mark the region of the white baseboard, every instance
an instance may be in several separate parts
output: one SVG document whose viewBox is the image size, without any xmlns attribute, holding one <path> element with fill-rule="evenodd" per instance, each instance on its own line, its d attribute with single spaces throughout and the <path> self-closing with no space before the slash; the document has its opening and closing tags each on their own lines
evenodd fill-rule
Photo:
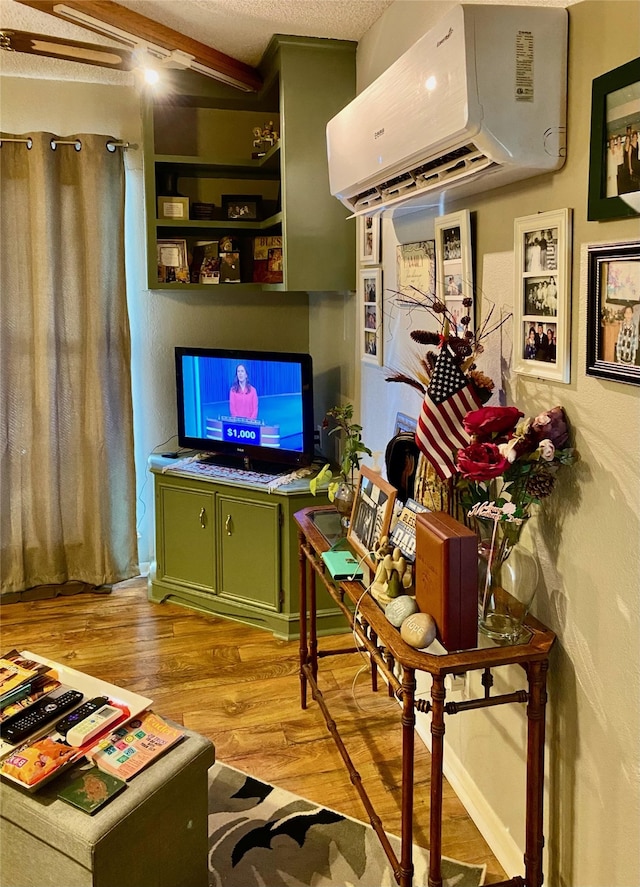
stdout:
<svg viewBox="0 0 640 887">
<path fill-rule="evenodd" d="M 476 784 L 452 750 L 447 745 L 443 769 L 444 775 L 501 865 L 510 877 L 523 874 L 523 852 L 478 788 Z M 429 750 L 431 750 L 431 736 L 428 718 L 417 717 L 416 731 Z"/>
</svg>

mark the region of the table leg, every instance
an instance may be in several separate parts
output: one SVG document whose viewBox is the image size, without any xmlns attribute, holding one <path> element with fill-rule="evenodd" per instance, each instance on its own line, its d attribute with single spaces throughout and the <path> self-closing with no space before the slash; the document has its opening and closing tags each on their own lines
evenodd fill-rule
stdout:
<svg viewBox="0 0 640 887">
<path fill-rule="evenodd" d="M 307 634 L 307 569 L 306 558 L 303 549 L 305 538 L 301 531 L 298 531 L 299 584 L 299 655 L 300 699 L 302 710 L 307 709 L 307 679 L 304 671 L 304 667 L 308 659 Z"/>
<path fill-rule="evenodd" d="M 413 879 L 413 864 L 412 860 L 413 838 L 413 802 L 414 768 L 415 720 L 415 670 L 405 667 L 402 678 L 402 793 L 401 806 L 401 834 L 400 887 L 411 887 Z"/>
<path fill-rule="evenodd" d="M 527 887 L 539 887 L 543 883 L 542 860 L 543 842 L 544 743 L 545 739 L 546 677 L 549 661 L 529 662 L 526 667 L 529 685 L 529 700 L 527 708 L 527 771 L 526 794 L 526 819 L 525 870 Z"/>
<path fill-rule="evenodd" d="M 313 567 L 310 571 L 309 594 L 309 659 L 314 680 L 317 684 L 318 674 L 318 651 L 317 628 L 316 580 L 316 573 Z"/>
<path fill-rule="evenodd" d="M 431 733 L 432 737 L 431 758 L 430 824 L 430 853 L 428 887 L 442 887 L 441 859 L 442 845 L 442 806 L 443 784 L 443 756 L 445 727 L 444 722 L 444 703 L 445 697 L 444 676 L 433 675 L 431 693 L 432 706 Z"/>
<path fill-rule="evenodd" d="M 371 657 L 370 661 L 371 675 L 371 687 L 373 692 L 377 692 L 378 686 L 378 670 L 375 662 Z M 377 646 L 378 642 L 378 637 L 374 629 L 369 626 L 369 634 L 371 642 Z"/>
</svg>

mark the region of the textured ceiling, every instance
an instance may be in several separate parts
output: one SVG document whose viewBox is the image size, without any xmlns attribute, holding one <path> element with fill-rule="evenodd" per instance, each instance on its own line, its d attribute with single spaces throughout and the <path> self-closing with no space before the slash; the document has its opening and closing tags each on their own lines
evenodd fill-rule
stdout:
<svg viewBox="0 0 640 887">
<path fill-rule="evenodd" d="M 122 5 L 230 56 L 253 66 L 258 63 L 272 35 L 279 34 L 345 39 L 358 41 L 394 0 L 116 0 Z M 0 75 L 16 76 L 131 85 L 133 74 L 53 59 L 44 59 L 20 53 L 0 52 Z M 12 28 L 108 46 L 109 41 L 92 32 L 10 0 L 0 0 L 0 29 Z M 511 0 L 516 4 L 567 6 L 580 0 Z M 451 4 L 451 0 L 422 0 L 445 11 Z M 469 0 L 473 2 L 499 3 L 505 0 Z"/>
<path fill-rule="evenodd" d="M 230 56 L 253 66 L 257 65 L 273 34 L 325 37 L 358 41 L 390 4 L 393 0 L 116 0 L 122 5 Z M 130 83 L 132 75 L 58 60 L 36 58 L 25 55 L 0 52 L 0 73 L 6 75 L 85 80 L 95 82 Z M 0 0 L 0 29 L 12 28 L 104 45 L 110 42 L 94 33 L 10 0 Z"/>
<path fill-rule="evenodd" d="M 117 0 L 120 4 L 213 47 L 251 65 L 258 64 L 272 35 L 276 33 L 294 35 L 359 40 L 393 0 L 178 0 Z"/>
</svg>

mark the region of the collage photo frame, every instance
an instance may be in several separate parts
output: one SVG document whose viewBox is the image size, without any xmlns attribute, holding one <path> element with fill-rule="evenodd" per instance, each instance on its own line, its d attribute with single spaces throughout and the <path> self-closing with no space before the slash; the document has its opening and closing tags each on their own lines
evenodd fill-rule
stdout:
<svg viewBox="0 0 640 887">
<path fill-rule="evenodd" d="M 380 216 L 376 215 L 365 215 L 358 218 L 358 249 L 359 263 L 362 265 L 376 265 L 380 263 L 381 239 L 381 223 Z"/>
<path fill-rule="evenodd" d="M 359 319 L 361 360 L 367 363 L 383 366 L 382 312 L 383 308 L 382 287 L 382 269 L 378 267 L 369 269 L 361 269 L 359 273 Z"/>
<path fill-rule="evenodd" d="M 469 209 L 441 216 L 434 220 L 436 264 L 437 271 L 435 284 L 437 299 L 446 305 L 450 315 L 456 325 L 455 335 L 461 336 L 465 330 L 474 331 L 474 311 L 463 304 L 463 300 L 474 296 L 470 215 Z M 471 317 L 470 323 L 463 327 L 459 320 L 467 315 Z"/>
<path fill-rule="evenodd" d="M 520 374 L 565 383 L 570 382 L 570 274 L 572 213 L 569 208 L 514 219 L 515 248 L 514 319 L 514 370 Z"/>
</svg>

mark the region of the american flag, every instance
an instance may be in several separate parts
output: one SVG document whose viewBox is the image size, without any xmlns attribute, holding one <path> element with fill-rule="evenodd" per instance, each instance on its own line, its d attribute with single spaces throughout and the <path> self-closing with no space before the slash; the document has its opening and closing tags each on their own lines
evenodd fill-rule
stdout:
<svg viewBox="0 0 640 887">
<path fill-rule="evenodd" d="M 442 480 L 449 478 L 455 471 L 455 452 L 460 448 L 464 448 L 470 443 L 470 439 L 463 426 L 463 420 L 467 413 L 479 407 L 481 403 L 468 379 L 455 363 L 452 353 L 447 345 L 443 344 L 434 369 L 422 406 L 416 430 L 416 443 Z"/>
</svg>

